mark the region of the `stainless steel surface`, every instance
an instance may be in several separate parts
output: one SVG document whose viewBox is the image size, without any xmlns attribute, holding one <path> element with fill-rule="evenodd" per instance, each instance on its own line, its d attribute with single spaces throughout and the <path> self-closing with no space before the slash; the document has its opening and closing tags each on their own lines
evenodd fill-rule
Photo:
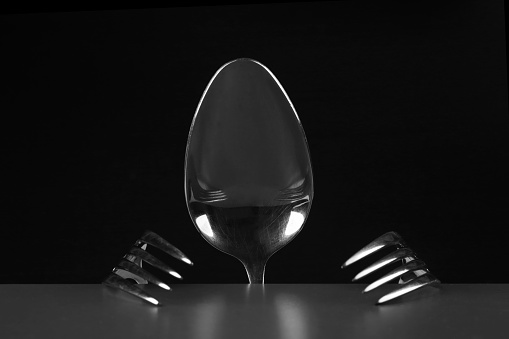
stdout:
<svg viewBox="0 0 509 339">
<path fill-rule="evenodd" d="M 402 298 L 405 302 L 374 306 L 371 294 L 361 294 L 365 284 L 289 285 L 175 285 L 170 293 L 151 285 L 142 287 L 161 300 L 165 306 L 156 307 L 128 294 L 100 285 L 0 285 L 0 335 L 2 339 L 119 338 L 167 338 L 212 339 L 289 338 L 293 339 L 342 338 L 415 339 L 444 338 L 507 338 L 509 333 L 509 285 L 442 284 L 440 290 L 425 289 Z M 380 287 L 382 294 L 391 289 L 388 285 Z M 425 292 L 433 292 L 438 295 L 426 296 Z"/>
<path fill-rule="evenodd" d="M 288 96 L 275 76 L 263 65 L 256 61 L 244 58 L 235 60 L 226 64 L 218 70 L 209 83 L 200 101 L 190 129 L 186 152 L 185 171 L 185 189 L 187 206 L 192 220 L 200 233 L 214 247 L 239 259 L 244 265 L 251 283 L 263 283 L 265 265 L 270 256 L 287 244 L 301 231 L 309 212 L 313 195 L 313 181 L 310 157 L 304 132 L 296 112 Z"/>
<path fill-rule="evenodd" d="M 418 259 L 416 254 L 408 247 L 402 237 L 398 233 L 390 231 L 386 233 L 374 240 L 350 257 L 342 266 L 343 269 L 385 248 L 396 247 L 395 251 L 374 262 L 357 274 L 353 279 L 354 282 L 386 267 L 396 262 L 404 262 L 403 266 L 396 268 L 379 278 L 364 289 L 363 293 L 369 292 L 398 277 L 401 286 L 380 298 L 377 302 L 378 305 L 389 301 L 424 287 L 437 285 L 441 282 L 431 274 L 423 261 Z"/>
<path fill-rule="evenodd" d="M 182 279 L 182 276 L 165 263 L 146 251 L 148 245 L 154 246 L 171 256 L 188 264 L 193 265 L 192 261 L 181 251 L 163 238 L 154 232 L 147 230 L 141 236 L 113 269 L 111 273 L 106 277 L 102 284 L 119 289 L 138 297 L 152 304 L 157 305 L 161 303 L 158 300 L 142 289 L 138 284 L 142 284 L 150 282 L 166 290 L 171 290 L 171 288 L 157 277 L 142 268 L 142 263 L 145 262 L 158 269 L 173 276 L 178 279 Z"/>
</svg>

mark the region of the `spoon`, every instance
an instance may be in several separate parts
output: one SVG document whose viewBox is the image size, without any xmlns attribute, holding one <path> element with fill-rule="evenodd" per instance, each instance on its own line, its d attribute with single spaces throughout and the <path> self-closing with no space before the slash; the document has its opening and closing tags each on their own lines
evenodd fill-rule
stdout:
<svg viewBox="0 0 509 339">
<path fill-rule="evenodd" d="M 270 70 L 259 62 L 251 59 L 241 58 L 227 63 L 220 68 L 211 79 L 200 100 L 190 128 L 185 159 L 185 196 L 190 217 L 203 238 L 217 249 L 233 256 L 243 263 L 251 284 L 263 284 L 266 263 L 273 254 L 291 241 L 301 230 L 308 216 L 313 196 L 313 180 L 311 164 L 306 138 L 298 116 L 287 94 Z"/>
</svg>

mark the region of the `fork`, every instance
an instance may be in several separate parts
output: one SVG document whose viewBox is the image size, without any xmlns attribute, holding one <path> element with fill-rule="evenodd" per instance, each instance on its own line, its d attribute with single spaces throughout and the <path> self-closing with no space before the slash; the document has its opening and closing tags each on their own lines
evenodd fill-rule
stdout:
<svg viewBox="0 0 509 339">
<path fill-rule="evenodd" d="M 193 265 L 192 261 L 181 251 L 157 234 L 147 229 L 140 238 L 133 245 L 102 283 L 107 286 L 117 288 L 140 298 L 154 305 L 160 305 L 159 301 L 136 285 L 141 284 L 146 284 L 150 282 L 166 290 L 171 290 L 170 287 L 155 276 L 142 268 L 142 262 L 145 262 L 158 269 L 169 274 L 178 279 L 182 279 L 182 276 L 169 266 L 146 251 L 148 245 L 158 248 L 173 257 L 180 260 L 189 265 Z M 136 283 L 132 282 L 133 279 Z"/>
<path fill-rule="evenodd" d="M 392 263 L 400 261 L 404 264 L 394 269 L 369 285 L 364 289 L 362 293 L 369 292 L 382 285 L 399 277 L 400 287 L 380 298 L 377 302 L 378 305 L 389 301 L 426 286 L 438 285 L 440 281 L 430 273 L 425 263 L 419 259 L 413 250 L 409 248 L 403 239 L 398 233 L 392 231 L 382 235 L 361 249 L 348 259 L 341 267 L 344 268 L 384 248 L 395 246 L 396 250 L 371 264 L 356 275 L 353 279 L 354 282 L 365 277 L 374 272 Z"/>
</svg>

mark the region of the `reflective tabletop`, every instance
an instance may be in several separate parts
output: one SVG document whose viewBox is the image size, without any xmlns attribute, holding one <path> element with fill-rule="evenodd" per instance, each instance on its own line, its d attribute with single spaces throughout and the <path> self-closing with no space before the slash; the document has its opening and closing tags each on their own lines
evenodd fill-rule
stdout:
<svg viewBox="0 0 509 339">
<path fill-rule="evenodd" d="M 443 284 L 438 288 L 426 288 L 390 304 L 374 306 L 377 295 L 361 294 L 364 284 L 276 284 L 256 285 L 228 284 L 187 284 L 173 285 L 170 293 L 152 286 L 145 287 L 162 302 L 162 306 L 154 306 L 120 291 L 101 285 L 7 285 L 0 285 L 0 331 L 2 338 L 205 338 L 290 338 L 294 339 L 309 338 L 509 338 L 509 284 Z M 380 294 L 388 291 L 394 286 L 387 286 Z"/>
</svg>

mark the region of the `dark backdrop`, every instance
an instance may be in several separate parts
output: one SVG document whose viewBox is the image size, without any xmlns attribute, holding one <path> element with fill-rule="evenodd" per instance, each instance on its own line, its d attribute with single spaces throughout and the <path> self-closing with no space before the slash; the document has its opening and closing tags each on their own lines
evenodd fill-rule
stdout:
<svg viewBox="0 0 509 339">
<path fill-rule="evenodd" d="M 346 283 L 360 266 L 342 272 L 339 265 L 354 252 L 385 231 L 398 230 L 429 265 L 432 272 L 444 282 L 509 282 L 509 273 L 501 268 L 507 262 L 508 142 L 509 125 L 503 1 L 476 1 L 436 3 L 336 2 L 113 10 L 12 12 L 1 17 L 1 116 L 3 187 L 1 283 L 99 283 L 145 228 L 157 231 L 196 261 L 192 269 L 163 256 L 191 283 L 247 283 L 244 267 L 235 259 L 214 249 L 198 234 L 189 217 L 184 198 L 184 156 L 188 132 L 196 106 L 210 78 L 222 64 L 239 57 L 251 57 L 263 63 L 278 77 L 294 104 L 307 134 L 315 177 L 315 197 L 309 219 L 298 237 L 269 260 L 265 277 L 267 283 Z"/>
</svg>

